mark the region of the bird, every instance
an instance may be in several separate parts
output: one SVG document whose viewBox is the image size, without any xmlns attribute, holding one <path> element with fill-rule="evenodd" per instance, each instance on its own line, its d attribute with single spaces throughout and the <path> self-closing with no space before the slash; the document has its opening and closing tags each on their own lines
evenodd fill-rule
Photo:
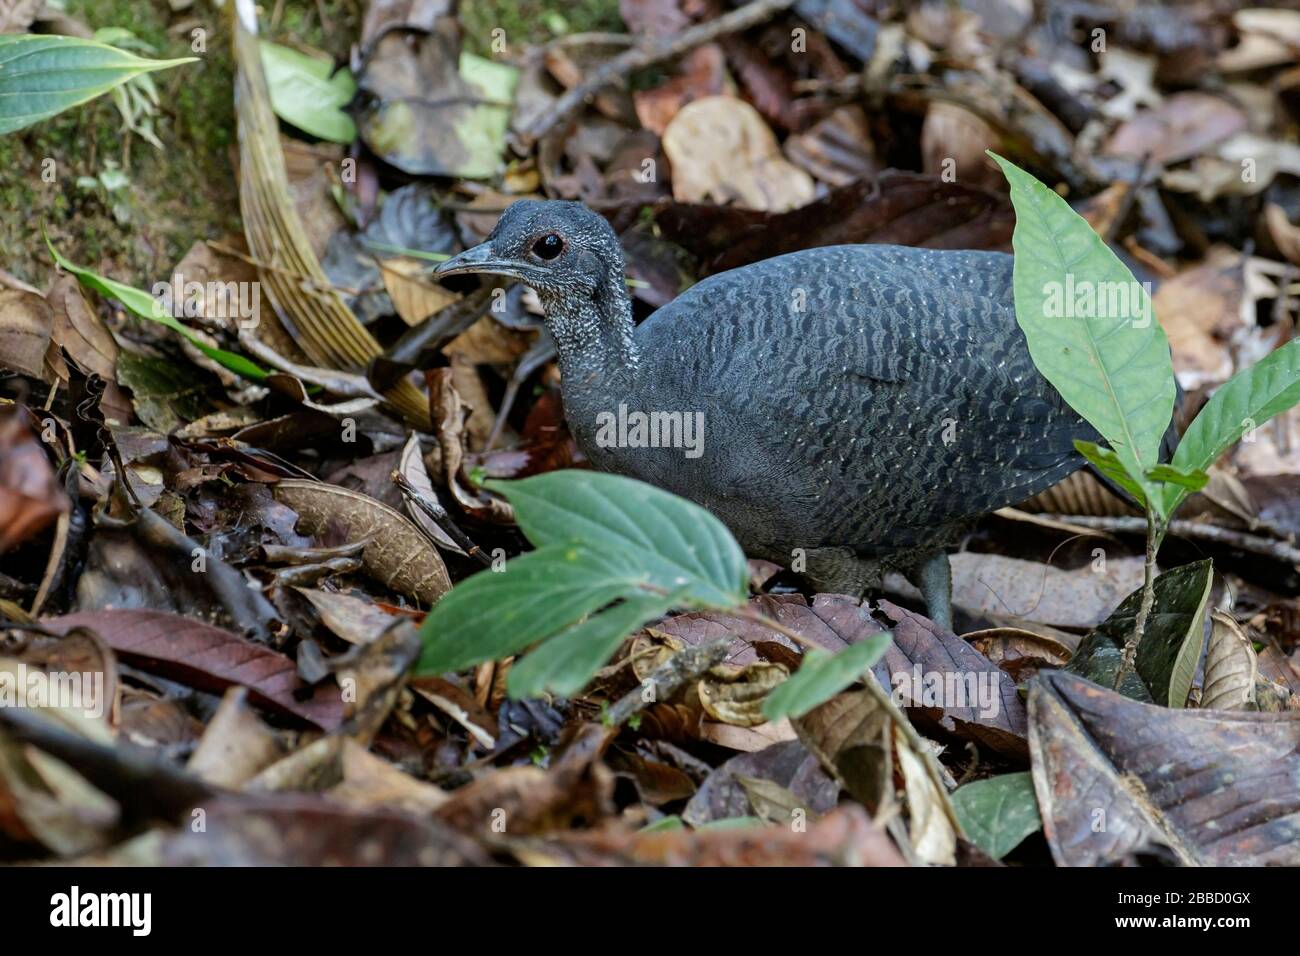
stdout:
<svg viewBox="0 0 1300 956">
<path fill-rule="evenodd" d="M 982 515 L 1032 497 L 1087 464 L 1074 442 L 1099 437 L 1036 369 L 1015 316 L 1011 254 L 989 251 L 939 250 L 879 244 L 816 247 L 777 256 L 702 279 L 636 325 L 618 236 L 603 217 L 577 202 L 520 199 L 507 207 L 486 240 L 439 264 L 434 275 L 487 274 L 513 278 L 535 289 L 557 350 L 565 422 L 594 468 L 643 480 L 699 504 L 724 522 L 748 556 L 767 559 L 801 575 L 818 592 L 863 596 L 880 588 L 885 572 L 899 571 L 919 589 L 931 620 L 951 630 L 951 575 L 948 554 Z"/>
</svg>

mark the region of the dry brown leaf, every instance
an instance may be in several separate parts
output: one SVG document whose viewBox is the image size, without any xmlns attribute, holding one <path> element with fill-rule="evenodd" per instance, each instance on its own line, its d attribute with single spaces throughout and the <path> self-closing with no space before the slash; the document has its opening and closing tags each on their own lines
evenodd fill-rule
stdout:
<svg viewBox="0 0 1300 956">
<path fill-rule="evenodd" d="M 34 378 L 42 379 L 46 377 L 45 357 L 50 344 L 53 324 L 53 312 L 41 295 L 13 289 L 0 289 L 0 368 L 12 369 Z"/>
<path fill-rule="evenodd" d="M 379 261 L 385 287 L 399 317 L 409 326 L 413 327 L 420 324 L 449 305 L 459 300 L 460 296 L 424 278 L 424 263 L 406 257 Z"/>
<path fill-rule="evenodd" d="M 283 756 L 283 749 L 277 737 L 247 704 L 247 688 L 233 687 L 227 691 L 188 762 L 188 769 L 204 781 L 223 788 L 237 789 Z"/>
<path fill-rule="evenodd" d="M 796 731 L 788 719 L 784 718 L 776 723 L 767 722 L 750 728 L 712 721 L 701 721 L 698 732 L 699 739 L 725 748 L 742 752 L 757 752 L 765 749 L 773 744 L 797 739 Z"/>
<path fill-rule="evenodd" d="M 1102 147 L 1105 154 L 1140 159 L 1148 156 L 1151 162 L 1162 165 L 1169 165 L 1198 155 L 1246 128 L 1246 117 L 1242 110 L 1224 98 L 1207 93 L 1194 91 L 1175 94 L 1153 109 L 1142 112 L 1119 127 Z"/>
<path fill-rule="evenodd" d="M 689 103 L 680 110 L 663 133 L 663 148 L 673 167 L 673 196 L 680 201 L 693 202 L 736 203 L 749 209 L 780 212 L 803 206 L 815 196 L 813 178 L 784 159 L 775 137 L 756 110 L 743 100 L 728 96 L 711 96 Z"/>
<path fill-rule="evenodd" d="M 368 496 L 335 485 L 300 479 L 286 479 L 273 486 L 276 499 L 296 511 L 300 517 L 299 527 L 308 534 L 319 535 L 334 527 L 342 533 L 347 542 L 367 541 L 362 555 L 363 571 L 387 587 L 431 606 L 451 587 L 447 571 L 435 548 L 409 520 L 395 510 Z"/>
<path fill-rule="evenodd" d="M 343 593 L 296 586 L 295 590 L 310 602 L 320 617 L 323 624 L 339 637 L 351 644 L 362 645 L 372 643 L 398 619 L 379 608 L 373 601 Z"/>
<path fill-rule="evenodd" d="M 930 770 L 926 762 L 916 753 L 900 728 L 894 726 L 894 745 L 899 769 L 904 780 L 909 818 L 908 832 L 914 852 L 921 861 L 933 865 L 955 865 L 956 833 L 947 803 L 948 799 L 942 783 Z"/>
<path fill-rule="evenodd" d="M 708 715 L 716 721 L 742 727 L 756 727 L 767 722 L 761 709 L 769 693 L 789 676 L 789 670 L 782 665 L 757 660 L 743 667 L 720 665 L 713 667 L 698 683 L 698 691 L 702 706 Z"/>
<path fill-rule="evenodd" d="M 1239 624 L 1231 616 L 1215 608 L 1211 612 L 1212 628 L 1205 663 L 1199 708 L 1210 710 L 1256 710 L 1255 687 L 1259 672 L 1257 656 L 1252 643 Z"/>
<path fill-rule="evenodd" d="M 400 455 L 398 468 L 412 488 L 426 499 L 436 502 L 437 497 L 424 462 L 419 437 L 413 433 L 408 439 Z M 464 556 L 464 550 L 450 538 L 442 528 L 420 509 L 408 500 L 404 503 L 408 514 L 441 548 Z"/>
</svg>

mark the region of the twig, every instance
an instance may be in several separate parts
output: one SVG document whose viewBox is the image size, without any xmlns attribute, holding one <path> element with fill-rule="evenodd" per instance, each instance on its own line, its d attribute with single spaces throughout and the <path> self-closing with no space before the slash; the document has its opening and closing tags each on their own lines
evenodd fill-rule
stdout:
<svg viewBox="0 0 1300 956">
<path fill-rule="evenodd" d="M 764 22 L 795 4 L 795 0 L 754 0 L 747 5 L 715 19 L 669 36 L 653 37 L 606 62 L 587 78 L 561 96 L 552 109 L 516 134 L 516 149 L 522 154 L 529 152 L 534 144 L 558 126 L 565 123 L 587 102 L 608 85 L 622 81 L 632 72 L 676 57 L 726 34 L 741 31 Z"/>
<path fill-rule="evenodd" d="M 1294 565 L 1300 565 L 1300 550 L 1288 542 L 1272 540 L 1248 533 L 1188 520 L 1175 520 L 1168 523 L 1167 533 L 1177 537 L 1214 542 Z M 1059 520 L 1095 530 L 1123 533 L 1145 533 L 1147 529 L 1147 520 L 1139 517 L 1061 516 Z"/>
<path fill-rule="evenodd" d="M 258 338 L 249 329 L 241 329 L 238 334 L 239 343 L 257 358 L 278 370 L 308 384 L 318 386 L 333 394 L 348 398 L 365 398 L 381 401 L 385 400 L 375 390 L 364 376 L 342 371 L 301 365 L 286 358 Z"/>
<path fill-rule="evenodd" d="M 685 648 L 654 670 L 646 679 L 654 689 L 656 699 L 666 699 L 672 696 L 679 688 L 700 676 L 727 657 L 731 641 L 730 636 Z M 603 720 L 606 726 L 615 727 L 624 723 L 632 716 L 644 708 L 649 701 L 645 700 L 640 686 L 621 697 L 610 709 Z"/>
<path fill-rule="evenodd" d="M 1147 516 L 1146 545 L 1144 564 L 1144 582 L 1141 599 L 1133 631 L 1127 639 L 1116 674 L 1113 687 L 1118 690 L 1127 672 L 1134 664 L 1138 647 L 1143 637 L 1148 618 L 1154 602 L 1154 585 L 1156 556 L 1165 533 L 1165 522 L 1149 507 Z"/>
<path fill-rule="evenodd" d="M 491 567 L 491 560 L 455 523 L 441 504 L 422 495 L 401 472 L 394 470 L 390 477 L 408 502 L 412 503 L 433 522 L 470 557 L 477 559 L 484 567 Z"/>
</svg>

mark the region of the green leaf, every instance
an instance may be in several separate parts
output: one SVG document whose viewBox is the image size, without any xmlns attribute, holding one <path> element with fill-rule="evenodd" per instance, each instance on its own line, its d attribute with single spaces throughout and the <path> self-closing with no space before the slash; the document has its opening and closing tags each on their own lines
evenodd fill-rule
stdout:
<svg viewBox="0 0 1300 956">
<path fill-rule="evenodd" d="M 1021 843 L 1028 836 L 1042 828 L 1031 772 L 1005 774 L 962 785 L 951 794 L 951 801 L 962 828 L 969 839 L 992 858 L 999 860 Z"/>
<path fill-rule="evenodd" d="M 580 541 L 599 550 L 633 554 L 651 582 L 663 592 L 683 591 L 683 606 L 732 607 L 744 601 L 747 593 L 747 567 L 745 555 L 726 527 L 709 512 L 688 501 L 635 479 L 585 470 L 561 470 L 517 481 L 488 480 L 484 485 L 503 494 L 514 507 L 519 526 L 532 543 L 539 547 L 565 541 Z"/>
<path fill-rule="evenodd" d="M 1106 477 L 1113 481 L 1131 495 L 1144 511 L 1147 503 L 1146 491 L 1132 479 L 1114 451 L 1091 442 L 1076 439 L 1073 446 Z"/>
<path fill-rule="evenodd" d="M 194 57 L 158 61 L 142 58 L 125 50 L 104 43 L 73 37 L 37 35 L 0 35 L 0 134 L 16 131 L 101 95 L 139 75 L 194 61 Z"/>
<path fill-rule="evenodd" d="M 1146 470 L 1158 464 L 1158 451 L 1172 414 L 1176 390 L 1167 338 L 1153 313 L 1149 295 L 1091 227 L 1055 192 L 992 152 L 1009 182 L 1017 219 L 1013 236 L 1015 311 L 1037 369 L 1056 387 L 1068 404 L 1101 433 L 1136 484 L 1147 485 Z"/>
<path fill-rule="evenodd" d="M 59 253 L 47 236 L 46 244 L 55 261 L 61 268 L 77 277 L 81 284 L 92 290 L 115 300 L 136 316 L 166 326 L 184 337 L 206 356 L 230 371 L 253 381 L 262 381 L 270 374 L 258 365 L 241 355 L 211 346 L 167 312 L 159 301 L 146 292 L 105 277 L 70 262 Z"/>
<path fill-rule="evenodd" d="M 1217 389 L 1188 428 L 1177 448 L 1170 464 L 1181 469 L 1205 471 L 1230 447 L 1250 429 L 1261 426 L 1271 418 L 1300 402 L 1300 339 L 1292 339 L 1253 366 L 1238 373 Z M 1169 489 L 1170 513 L 1187 495 L 1180 489 Z"/>
<path fill-rule="evenodd" d="M 502 571 L 482 570 L 456 585 L 432 610 L 421 627 L 423 650 L 416 673 L 443 673 L 507 656 L 564 630 L 616 600 L 647 590 L 647 574 L 631 554 L 596 550 L 588 544 L 567 542 L 550 545 L 507 562 Z"/>
<path fill-rule="evenodd" d="M 773 722 L 784 717 L 799 718 L 819 706 L 850 685 L 883 656 L 892 638 L 892 633 L 887 631 L 872 635 L 834 654 L 814 649 L 807 650 L 798 670 L 770 693 L 763 706 L 763 715 Z"/>
<path fill-rule="evenodd" d="M 509 695 L 516 699 L 538 696 L 547 691 L 562 696 L 569 696 L 581 689 L 618 648 L 624 639 L 647 622 L 664 614 L 674 606 L 678 596 L 647 595 L 630 597 L 616 606 L 593 615 L 537 647 L 510 668 L 507 683 Z"/>
<path fill-rule="evenodd" d="M 1171 464 L 1161 464 L 1147 470 L 1147 478 L 1153 481 L 1176 485 L 1188 492 L 1200 491 L 1208 483 L 1209 477 L 1205 471 L 1199 470 L 1185 470 Z"/>
<path fill-rule="evenodd" d="M 273 110 L 281 118 L 296 127 L 318 138 L 347 145 L 356 138 L 357 130 L 354 121 L 343 109 L 354 99 L 357 87 L 351 72 L 346 69 L 335 70 L 330 60 L 311 56 L 263 39 L 260 44 L 261 56 Z"/>
<path fill-rule="evenodd" d="M 687 827 L 679 815 L 669 815 L 660 818 L 659 820 L 644 826 L 637 832 L 642 833 L 648 833 L 683 830 Z"/>
<path fill-rule="evenodd" d="M 1213 577 L 1212 561 L 1208 559 L 1158 574 L 1154 582 L 1154 601 L 1134 663 L 1118 690 L 1132 699 L 1177 708 L 1184 707 L 1203 648 L 1205 616 Z M 1141 600 L 1141 588 L 1130 594 L 1108 618 L 1081 641 L 1066 670 L 1109 688 L 1113 687 L 1124 647 L 1133 630 Z"/>
</svg>

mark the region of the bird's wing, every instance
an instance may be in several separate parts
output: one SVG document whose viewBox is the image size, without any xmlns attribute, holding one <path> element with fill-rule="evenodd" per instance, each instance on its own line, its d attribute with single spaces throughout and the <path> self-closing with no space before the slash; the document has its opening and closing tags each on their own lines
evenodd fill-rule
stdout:
<svg viewBox="0 0 1300 956">
<path fill-rule="evenodd" d="M 787 483 L 796 499 L 828 505 L 849 520 L 922 527 L 984 513 L 1041 491 L 1083 464 L 1072 441 L 1096 436 L 1035 369 L 1013 314 L 1010 256 L 869 246 L 808 250 L 714 277 L 688 292 L 695 355 L 683 348 L 678 392 L 702 392 L 736 432 L 756 436 L 751 473 Z"/>
</svg>

